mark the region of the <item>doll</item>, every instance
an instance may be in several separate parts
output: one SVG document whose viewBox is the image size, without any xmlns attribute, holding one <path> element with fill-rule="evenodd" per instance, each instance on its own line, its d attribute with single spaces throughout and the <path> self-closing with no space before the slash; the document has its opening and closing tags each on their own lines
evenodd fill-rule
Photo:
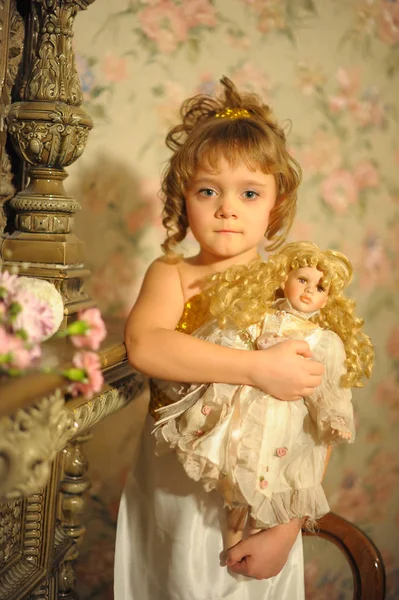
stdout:
<svg viewBox="0 0 399 600">
<path fill-rule="evenodd" d="M 310 242 L 299 242 L 286 245 L 265 263 L 256 261 L 248 267 L 236 267 L 220 276 L 216 276 L 208 292 L 211 299 L 211 313 L 216 317 L 198 329 L 193 335 L 211 342 L 229 347 L 263 350 L 281 342 L 300 339 L 308 343 L 315 359 L 325 364 L 323 383 L 296 402 L 282 402 L 254 387 L 225 384 L 179 385 L 168 382 L 157 382 L 169 396 L 178 402 L 159 410 L 160 417 L 156 430 L 158 453 L 173 447 L 187 474 L 195 480 L 201 481 L 206 490 L 218 489 L 227 507 L 227 530 L 225 534 L 225 547 L 229 548 L 240 540 L 245 526 L 251 534 L 258 528 L 268 528 L 295 518 L 306 518 L 309 527 L 330 510 L 321 483 L 329 445 L 342 441 L 353 442 L 355 433 L 350 388 L 360 386 L 363 374 L 369 377 L 373 362 L 373 350 L 369 339 L 361 330 L 363 321 L 354 316 L 354 301 L 342 296 L 352 277 L 352 268 L 348 259 L 341 253 L 329 250 L 323 251 Z"/>
</svg>

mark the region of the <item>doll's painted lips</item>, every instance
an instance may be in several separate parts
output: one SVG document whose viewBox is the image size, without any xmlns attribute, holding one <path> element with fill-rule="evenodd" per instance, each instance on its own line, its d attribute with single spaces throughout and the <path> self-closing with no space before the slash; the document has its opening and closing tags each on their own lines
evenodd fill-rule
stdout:
<svg viewBox="0 0 399 600">
<path fill-rule="evenodd" d="M 302 295 L 301 297 L 300 295 L 300 300 L 305 303 L 307 304 L 311 303 L 311 298 L 308 296 L 306 296 Z"/>
<path fill-rule="evenodd" d="M 225 229 L 226 230 L 217 230 L 216 233 L 235 234 L 239 233 L 241 232 L 237 231 Z"/>
</svg>

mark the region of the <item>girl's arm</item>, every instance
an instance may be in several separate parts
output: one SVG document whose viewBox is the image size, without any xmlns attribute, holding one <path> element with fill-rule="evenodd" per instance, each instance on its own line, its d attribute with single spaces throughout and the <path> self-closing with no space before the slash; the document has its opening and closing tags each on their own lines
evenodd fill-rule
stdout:
<svg viewBox="0 0 399 600">
<path fill-rule="evenodd" d="M 279 525 L 250 536 L 233 547 L 228 553 L 226 564 L 234 573 L 240 574 L 257 579 L 267 579 L 277 575 L 283 568 L 288 558 L 289 553 L 297 537 L 303 523 L 303 519 L 293 519 L 290 523 Z"/>
<path fill-rule="evenodd" d="M 146 275 L 138 299 L 129 316 L 125 330 L 125 339 L 129 361 L 137 370 L 154 377 L 192 383 L 215 382 L 253 385 L 283 400 L 295 400 L 311 393 L 314 388 L 320 384 L 324 366 L 313 360 L 302 360 L 311 356 L 308 345 L 302 341 L 289 341 L 278 345 L 263 352 L 252 352 L 222 347 L 174 330 L 183 310 L 184 299 L 177 265 L 158 259 L 150 267 Z"/>
</svg>

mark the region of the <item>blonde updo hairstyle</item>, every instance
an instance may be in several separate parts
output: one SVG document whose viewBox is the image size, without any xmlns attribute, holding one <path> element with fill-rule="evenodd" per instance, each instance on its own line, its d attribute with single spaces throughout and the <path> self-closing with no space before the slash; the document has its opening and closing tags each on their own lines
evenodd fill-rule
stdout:
<svg viewBox="0 0 399 600">
<path fill-rule="evenodd" d="M 224 76 L 221 80 L 223 95 L 218 98 L 202 95 L 194 96 L 183 103 L 181 110 L 182 122 L 170 130 L 166 138 L 166 144 L 173 152 L 162 180 L 162 189 L 164 197 L 163 224 L 168 234 L 162 248 L 166 254 L 173 254 L 173 248 L 185 238 L 189 225 L 186 211 L 184 194 L 192 178 L 199 167 L 203 166 L 217 169 L 221 156 L 227 159 L 233 168 L 243 161 L 249 169 L 259 169 L 266 173 L 274 175 L 277 186 L 277 201 L 270 214 L 269 224 L 265 236 L 269 242 L 268 250 L 279 247 L 284 240 L 292 224 L 296 208 L 297 189 L 301 178 L 301 170 L 298 164 L 287 151 L 284 130 L 275 122 L 270 108 L 255 94 L 239 93 L 232 82 Z M 224 118 L 216 116 L 227 109 L 245 109 L 249 115 L 232 118 Z"/>
<path fill-rule="evenodd" d="M 374 362 L 374 352 L 370 339 L 362 330 L 365 321 L 355 316 L 355 301 L 342 295 L 352 279 L 353 269 L 347 257 L 339 252 L 331 250 L 322 251 L 312 242 L 294 242 L 285 245 L 269 258 L 268 262 L 254 261 L 249 266 L 236 266 L 214 276 L 206 292 L 210 302 L 210 311 L 217 319 L 221 327 L 234 325 L 239 328 L 245 328 L 252 324 L 260 322 L 264 317 L 266 312 L 270 311 L 275 300 L 284 296 L 281 284 L 285 282 L 290 272 L 303 267 L 313 267 L 324 273 L 320 284 L 329 291 L 326 305 L 309 320 L 324 329 L 334 331 L 343 342 L 346 355 L 346 372 L 341 381 L 343 387 L 362 387 L 361 380 L 363 376 L 370 377 Z"/>
</svg>

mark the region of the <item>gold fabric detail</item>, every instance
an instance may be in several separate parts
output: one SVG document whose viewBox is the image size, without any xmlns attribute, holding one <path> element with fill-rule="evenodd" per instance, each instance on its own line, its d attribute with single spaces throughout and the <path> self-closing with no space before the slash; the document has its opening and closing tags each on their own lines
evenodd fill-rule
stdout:
<svg viewBox="0 0 399 600">
<path fill-rule="evenodd" d="M 176 327 L 176 331 L 188 334 L 190 334 L 201 326 L 206 320 L 208 316 L 207 308 L 204 305 L 202 294 L 197 294 L 188 300 L 185 305 L 180 319 Z M 150 395 L 149 412 L 156 421 L 159 417 L 155 410 L 170 404 L 173 402 L 164 393 L 160 391 L 152 380 L 150 380 Z"/>
<path fill-rule="evenodd" d="M 251 116 L 248 110 L 244 108 L 228 108 L 224 110 L 215 114 L 215 117 L 218 118 L 239 119 L 242 118 L 251 118 Z"/>
</svg>

